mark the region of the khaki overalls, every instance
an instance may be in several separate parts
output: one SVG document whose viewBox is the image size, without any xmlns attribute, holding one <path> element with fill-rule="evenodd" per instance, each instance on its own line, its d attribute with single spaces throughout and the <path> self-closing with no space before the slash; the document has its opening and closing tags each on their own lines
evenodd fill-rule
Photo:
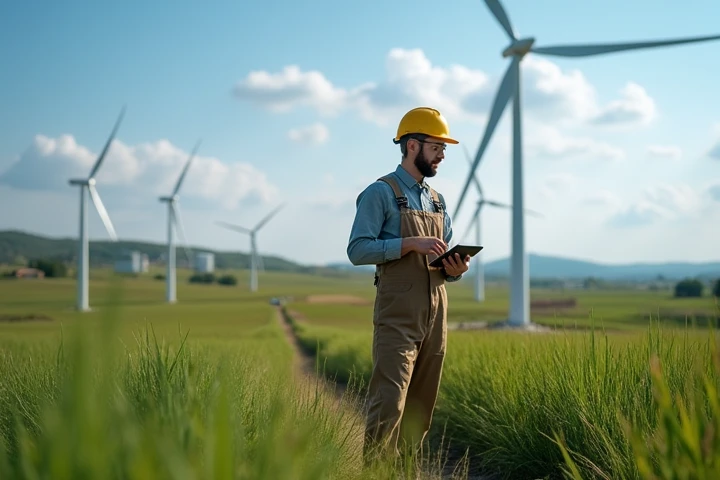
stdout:
<svg viewBox="0 0 720 480">
<path fill-rule="evenodd" d="M 374 307 L 373 368 L 369 388 L 369 399 L 365 438 L 365 457 L 374 457 L 373 453 L 398 454 L 398 440 L 404 440 L 416 446 L 422 442 L 430 426 L 439 388 L 446 347 L 447 317 L 447 302 L 444 271 L 429 266 L 427 256 L 416 252 L 410 252 L 401 258 L 377 266 L 376 281 L 377 293 Z M 410 209 L 404 196 L 394 178 L 389 175 L 379 179 L 389 184 L 393 189 L 401 213 L 401 237 L 432 236 L 443 239 L 443 208 L 436 192 L 430 189 L 436 212 L 429 212 Z"/>
</svg>

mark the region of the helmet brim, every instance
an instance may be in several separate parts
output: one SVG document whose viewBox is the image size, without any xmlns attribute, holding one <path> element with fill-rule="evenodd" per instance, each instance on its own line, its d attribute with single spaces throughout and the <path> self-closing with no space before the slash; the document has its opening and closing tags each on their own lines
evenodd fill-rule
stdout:
<svg viewBox="0 0 720 480">
<path fill-rule="evenodd" d="M 451 137 L 447 136 L 438 136 L 428 135 L 428 138 L 430 138 L 442 141 L 449 144 L 459 144 L 459 141 Z M 393 139 L 393 143 L 395 144 L 399 144 L 400 142 L 400 137 L 397 137 Z"/>
</svg>

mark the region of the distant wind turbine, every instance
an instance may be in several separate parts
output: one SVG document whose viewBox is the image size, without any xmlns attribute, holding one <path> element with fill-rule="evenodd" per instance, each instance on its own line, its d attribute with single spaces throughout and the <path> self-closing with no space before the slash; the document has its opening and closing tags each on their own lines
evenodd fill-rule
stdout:
<svg viewBox="0 0 720 480">
<path fill-rule="evenodd" d="M 202 141 L 198 140 L 187 161 L 182 171 L 170 196 L 160 197 L 160 201 L 168 204 L 167 236 L 168 234 L 167 246 L 166 287 L 166 299 L 167 303 L 174 303 L 177 301 L 176 287 L 176 253 L 174 241 L 173 230 L 177 230 L 178 235 L 183 245 L 188 262 L 191 262 L 191 253 L 188 246 L 178 204 L 178 193 L 193 160 Z"/>
<path fill-rule="evenodd" d="M 700 42 L 720 39 L 720 35 L 654 41 L 589 45 L 581 45 L 534 47 L 535 37 L 518 38 L 505 10 L 499 0 L 485 0 L 486 5 L 508 36 L 510 44 L 502 53 L 502 57 L 513 57 L 499 86 L 488 120 L 484 134 L 473 163 L 460 195 L 455 212 L 457 216 L 476 170 L 507 104 L 513 98 L 513 196 L 511 276 L 510 307 L 508 325 L 515 327 L 530 327 L 529 282 L 528 263 L 525 246 L 524 219 L 522 141 L 520 89 L 520 62 L 530 52 L 547 55 L 565 57 L 582 57 L 631 50 Z"/>
<path fill-rule="evenodd" d="M 265 217 L 251 230 L 241 226 L 221 221 L 216 221 L 217 224 L 229 229 L 242 233 L 249 234 L 251 246 L 251 253 L 250 257 L 251 263 L 251 276 L 250 289 L 252 292 L 256 292 L 258 288 L 258 268 L 262 260 L 260 255 L 258 254 L 256 238 L 257 232 L 275 215 L 285 206 L 283 204 L 278 206 Z"/>
<path fill-rule="evenodd" d="M 475 186 L 479 196 L 476 209 L 471 218 L 471 224 L 468 233 L 474 224 L 476 233 L 475 240 L 475 245 L 481 245 L 481 214 L 483 206 L 487 205 L 495 207 L 512 209 L 512 205 L 491 200 L 486 200 L 480 183 L 474 175 L 472 175 L 472 181 Z M 482 302 L 485 298 L 485 291 L 484 270 L 480 252 L 474 259 L 475 267 L 475 301 Z M 463 147 L 468 162 L 472 167 L 472 160 L 464 144 Z M 537 216 L 542 216 L 541 214 L 529 209 L 525 209 L 526 213 Z"/>
<path fill-rule="evenodd" d="M 101 165 L 107 154 L 121 123 L 125 113 L 125 107 L 123 107 L 114 126 L 110 136 L 87 178 L 69 180 L 69 184 L 80 188 L 79 239 L 77 269 L 77 299 L 76 308 L 80 311 L 89 311 L 89 246 L 86 190 L 89 194 L 93 204 L 113 242 L 118 240 L 115 230 L 95 186 L 96 182 L 95 177 Z"/>
</svg>

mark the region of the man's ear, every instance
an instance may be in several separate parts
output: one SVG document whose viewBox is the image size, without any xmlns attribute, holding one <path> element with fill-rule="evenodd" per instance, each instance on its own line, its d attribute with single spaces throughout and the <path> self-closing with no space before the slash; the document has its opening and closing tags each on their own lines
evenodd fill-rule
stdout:
<svg viewBox="0 0 720 480">
<path fill-rule="evenodd" d="M 413 153 L 413 154 L 417 154 L 419 150 L 419 142 L 413 139 L 409 139 L 407 143 L 407 148 L 408 154 Z"/>
</svg>

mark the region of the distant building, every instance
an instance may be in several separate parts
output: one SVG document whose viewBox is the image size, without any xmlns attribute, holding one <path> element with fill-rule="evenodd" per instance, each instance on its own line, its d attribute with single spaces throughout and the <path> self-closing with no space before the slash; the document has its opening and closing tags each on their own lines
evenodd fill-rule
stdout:
<svg viewBox="0 0 720 480">
<path fill-rule="evenodd" d="M 147 273 L 149 270 L 149 259 L 148 255 L 137 251 L 128 252 L 122 259 L 115 261 L 115 272 L 120 273 Z"/>
<path fill-rule="evenodd" d="M 14 271 L 14 276 L 18 278 L 36 278 L 41 279 L 45 277 L 44 271 L 34 268 L 21 268 Z"/>
<path fill-rule="evenodd" d="M 214 254 L 207 252 L 200 252 L 195 255 L 195 271 L 199 273 L 210 273 L 214 272 L 215 265 L 214 258 Z"/>
</svg>

